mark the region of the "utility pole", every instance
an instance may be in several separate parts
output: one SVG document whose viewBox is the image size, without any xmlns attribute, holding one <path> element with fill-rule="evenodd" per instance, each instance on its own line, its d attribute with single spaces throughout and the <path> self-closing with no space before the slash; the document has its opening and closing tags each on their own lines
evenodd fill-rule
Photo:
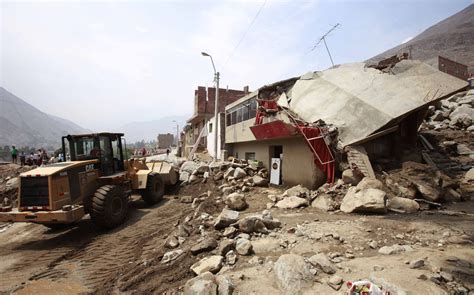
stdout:
<svg viewBox="0 0 474 295">
<path fill-rule="evenodd" d="M 333 67 L 334 65 L 334 63 L 328 47 L 326 41 L 326 36 L 327 38 L 329 34 L 338 27 L 340 26 L 340 23 L 338 23 L 332 27 L 327 33 L 323 35 L 313 47 L 311 50 L 311 51 L 315 50 L 318 45 L 322 42 L 324 43 L 326 49 L 332 64 Z"/>
<path fill-rule="evenodd" d="M 214 119 L 215 117 L 214 126 L 214 131 L 213 129 L 214 135 L 214 160 L 217 161 L 218 157 L 218 133 L 217 129 L 218 121 L 218 113 L 219 93 L 219 85 L 220 73 L 217 71 L 211 55 L 207 53 L 203 52 L 200 53 L 204 56 L 210 57 L 214 71 L 214 76 L 216 84 L 215 98 Z"/>
</svg>

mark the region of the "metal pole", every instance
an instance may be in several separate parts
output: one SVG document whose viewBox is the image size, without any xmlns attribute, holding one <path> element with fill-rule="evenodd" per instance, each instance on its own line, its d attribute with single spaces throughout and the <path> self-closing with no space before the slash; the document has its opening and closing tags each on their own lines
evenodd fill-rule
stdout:
<svg viewBox="0 0 474 295">
<path fill-rule="evenodd" d="M 333 67 L 334 65 L 334 63 L 329 50 L 325 40 L 325 37 L 322 38 L 326 48 L 332 64 Z"/>
<path fill-rule="evenodd" d="M 216 71 L 215 75 L 216 85 L 215 98 L 215 102 L 214 119 L 215 117 L 214 124 L 214 153 L 215 157 L 214 158 L 216 162 L 218 158 L 218 113 L 219 93 L 219 77 L 220 73 Z"/>
</svg>

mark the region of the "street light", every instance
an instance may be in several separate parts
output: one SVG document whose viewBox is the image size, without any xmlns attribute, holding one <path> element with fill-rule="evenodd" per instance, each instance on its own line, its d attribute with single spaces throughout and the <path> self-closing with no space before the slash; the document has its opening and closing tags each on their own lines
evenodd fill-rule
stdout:
<svg viewBox="0 0 474 295">
<path fill-rule="evenodd" d="M 204 56 L 210 57 L 214 71 L 214 80 L 216 83 L 215 99 L 214 118 L 215 119 L 214 124 L 214 158 L 217 162 L 218 146 L 218 133 L 217 129 L 218 121 L 218 112 L 219 92 L 219 77 L 220 73 L 217 71 L 211 55 L 207 53 L 203 52 L 200 53 Z"/>
<path fill-rule="evenodd" d="M 176 123 L 176 147 L 179 148 L 179 125 L 176 120 L 171 121 L 175 123 Z"/>
</svg>

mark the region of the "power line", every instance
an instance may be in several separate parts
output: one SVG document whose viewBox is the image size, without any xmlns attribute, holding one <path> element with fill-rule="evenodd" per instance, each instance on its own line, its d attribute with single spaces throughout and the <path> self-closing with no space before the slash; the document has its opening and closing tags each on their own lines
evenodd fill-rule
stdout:
<svg viewBox="0 0 474 295">
<path fill-rule="evenodd" d="M 250 29 L 258 17 L 261 12 L 267 1 L 268 0 L 265 0 L 260 7 L 251 22 L 242 36 L 239 41 L 231 52 L 226 61 L 224 65 L 224 68 L 228 62 L 234 54 L 236 50 L 240 45 L 245 38 Z"/>
<path fill-rule="evenodd" d="M 323 42 L 325 46 L 332 64 L 334 67 L 334 63 L 328 47 L 326 41 L 326 37 L 334 30 L 341 25 L 338 23 L 332 27 L 326 34 L 324 34 L 312 48 L 310 51 L 314 51 L 318 45 L 322 42 Z"/>
</svg>

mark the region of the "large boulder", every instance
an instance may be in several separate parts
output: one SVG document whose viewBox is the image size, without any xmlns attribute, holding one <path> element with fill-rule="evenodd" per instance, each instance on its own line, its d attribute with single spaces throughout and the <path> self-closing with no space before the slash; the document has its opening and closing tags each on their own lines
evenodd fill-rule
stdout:
<svg viewBox="0 0 474 295">
<path fill-rule="evenodd" d="M 289 293 L 296 294 L 300 292 L 304 288 L 310 285 L 314 277 L 311 272 L 309 267 L 305 261 L 303 257 L 295 254 L 285 254 L 280 256 L 273 268 L 276 277 L 279 285 L 284 291 Z"/>
<path fill-rule="evenodd" d="M 309 205 L 306 199 L 295 196 L 289 196 L 291 197 L 287 197 L 282 200 L 277 202 L 275 205 L 277 207 L 281 209 L 291 209 Z"/>
<path fill-rule="evenodd" d="M 387 197 L 385 192 L 379 189 L 375 189 L 371 188 L 362 190 L 358 190 L 357 188 L 350 188 L 343 199 L 340 208 L 340 210 L 346 213 L 351 213 L 355 212 L 360 213 L 386 213 L 386 205 Z"/>
<path fill-rule="evenodd" d="M 188 182 L 190 175 L 191 174 L 185 171 L 182 172 L 180 172 L 179 179 L 182 182 Z"/>
<path fill-rule="evenodd" d="M 18 189 L 19 185 L 19 177 L 13 177 L 7 181 L 5 185 L 7 190 Z"/>
<path fill-rule="evenodd" d="M 263 219 L 255 216 L 246 216 L 246 217 L 238 221 L 237 225 L 240 231 L 244 233 L 251 233 L 255 232 L 260 233 L 265 233 L 265 234 L 269 232 L 265 224 Z"/>
<path fill-rule="evenodd" d="M 217 229 L 223 229 L 228 226 L 238 221 L 239 217 L 239 212 L 231 210 L 225 209 L 223 209 L 219 216 L 217 218 L 213 226 Z"/>
<path fill-rule="evenodd" d="M 235 169 L 233 167 L 229 167 L 225 172 L 223 176 L 226 180 L 229 177 L 234 175 L 234 173 Z"/>
<path fill-rule="evenodd" d="M 333 198 L 329 195 L 325 193 L 322 193 L 316 197 L 311 204 L 312 207 L 322 210 L 327 211 L 334 211 L 336 207 L 336 203 Z"/>
<path fill-rule="evenodd" d="M 232 295 L 235 287 L 231 280 L 228 276 L 220 275 L 216 277 L 216 281 L 218 285 L 218 294 L 221 295 Z"/>
<path fill-rule="evenodd" d="M 223 257 L 219 255 L 211 255 L 213 256 L 206 257 L 197 262 L 193 264 L 190 268 L 196 275 L 199 275 L 205 272 L 217 273 L 222 267 L 223 263 Z"/>
<path fill-rule="evenodd" d="M 394 211 L 406 213 L 412 213 L 417 212 L 420 208 L 419 204 L 415 201 L 407 198 L 397 197 L 393 197 L 389 199 L 388 198 L 387 207 L 389 209 L 394 209 Z"/>
<path fill-rule="evenodd" d="M 242 194 L 236 193 L 231 193 L 231 194 L 227 196 L 224 198 L 224 202 L 230 209 L 240 211 L 246 209 L 248 205 L 247 204 L 245 198 L 246 197 Z"/>
</svg>

